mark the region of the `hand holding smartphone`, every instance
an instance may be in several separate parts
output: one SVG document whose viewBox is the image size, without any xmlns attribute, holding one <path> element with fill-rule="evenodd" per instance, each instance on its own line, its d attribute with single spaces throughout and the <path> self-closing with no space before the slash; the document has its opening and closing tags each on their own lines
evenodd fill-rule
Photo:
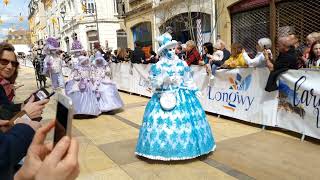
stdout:
<svg viewBox="0 0 320 180">
<path fill-rule="evenodd" d="M 35 100 L 35 102 L 38 101 L 46 99 L 50 99 L 55 93 L 55 92 L 50 93 L 44 88 L 42 88 L 40 89 L 34 93 L 33 94 L 35 98 L 34 102 Z M 29 98 L 24 101 L 24 104 L 28 103 L 31 97 L 31 95 Z"/>
<path fill-rule="evenodd" d="M 71 136 L 72 123 L 73 115 L 73 111 L 72 100 L 68 97 L 60 93 L 58 93 L 57 96 L 57 102 L 56 119 L 55 123 L 54 140 L 54 146 L 65 136 Z"/>
</svg>

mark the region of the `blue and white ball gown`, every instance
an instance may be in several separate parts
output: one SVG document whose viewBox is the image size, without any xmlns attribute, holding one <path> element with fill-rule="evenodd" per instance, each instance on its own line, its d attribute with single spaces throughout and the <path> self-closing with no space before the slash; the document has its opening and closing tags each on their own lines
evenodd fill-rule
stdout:
<svg viewBox="0 0 320 180">
<path fill-rule="evenodd" d="M 207 120 L 206 115 L 196 95 L 199 92 L 193 81 L 189 66 L 183 61 L 179 59 L 175 55 L 174 60 L 170 60 L 162 57 L 158 63 L 151 66 L 150 75 L 151 85 L 156 89 L 145 110 L 142 126 L 141 125 L 138 141 L 136 147 L 136 154 L 150 159 L 167 161 L 172 160 L 180 160 L 191 159 L 214 151 L 216 146 L 211 130 L 210 126 Z M 163 92 L 175 92 L 177 103 L 173 110 L 164 110 L 160 104 L 160 97 Z"/>
<path fill-rule="evenodd" d="M 66 93 L 72 100 L 74 108 L 74 115 L 82 115 L 97 116 L 102 113 L 101 112 L 99 108 L 92 81 L 91 72 L 92 74 L 92 67 L 90 63 L 88 58 L 83 56 L 79 56 L 79 62 L 78 66 L 75 66 L 70 75 L 68 80 L 66 84 Z"/>
<path fill-rule="evenodd" d="M 111 80 L 110 75 L 111 77 L 111 70 L 109 66 L 109 63 L 104 60 L 102 56 L 98 56 L 94 61 L 94 86 L 99 108 L 102 112 L 107 112 L 119 109 L 121 109 L 124 105 L 123 101 L 122 101 L 115 83 Z"/>
</svg>

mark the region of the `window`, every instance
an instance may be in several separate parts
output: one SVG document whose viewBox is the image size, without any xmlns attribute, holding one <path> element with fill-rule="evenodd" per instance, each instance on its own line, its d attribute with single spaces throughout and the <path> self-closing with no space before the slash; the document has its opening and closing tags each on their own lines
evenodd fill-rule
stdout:
<svg viewBox="0 0 320 180">
<path fill-rule="evenodd" d="M 87 34 L 87 38 L 90 51 L 92 51 L 94 48 L 94 43 L 97 42 L 98 42 L 98 34 L 96 30 L 90 30 L 92 31 L 88 31 Z"/>
<path fill-rule="evenodd" d="M 88 41 L 90 41 L 95 42 L 93 41 L 98 41 L 98 37 L 97 32 L 96 30 L 91 30 L 93 31 L 88 31 L 87 33 Z"/>
<path fill-rule="evenodd" d="M 114 12 L 114 14 L 117 14 L 118 13 L 117 8 L 117 1 L 119 0 L 113 0 Z"/>
<path fill-rule="evenodd" d="M 91 14 L 95 13 L 95 5 L 94 0 L 88 0 L 87 2 L 86 13 L 90 13 Z"/>
<path fill-rule="evenodd" d="M 141 42 L 141 43 L 143 47 L 152 45 L 152 35 L 151 22 L 144 22 L 136 25 L 132 28 L 131 28 L 133 36 L 133 38 L 134 42 L 138 41 Z"/>
<path fill-rule="evenodd" d="M 66 45 L 67 51 L 68 52 L 70 52 L 70 42 L 69 37 L 65 37 L 64 40 Z"/>
<path fill-rule="evenodd" d="M 116 8 L 115 12 L 119 14 L 117 15 L 123 16 L 125 13 L 125 2 L 122 0 L 115 0 L 116 4 Z"/>
<path fill-rule="evenodd" d="M 72 33 L 71 37 L 72 37 L 73 40 L 78 40 L 78 36 L 77 33 Z"/>
<path fill-rule="evenodd" d="M 117 33 L 117 43 L 118 47 L 123 48 L 127 48 L 127 33 L 122 29 L 116 31 Z"/>
</svg>

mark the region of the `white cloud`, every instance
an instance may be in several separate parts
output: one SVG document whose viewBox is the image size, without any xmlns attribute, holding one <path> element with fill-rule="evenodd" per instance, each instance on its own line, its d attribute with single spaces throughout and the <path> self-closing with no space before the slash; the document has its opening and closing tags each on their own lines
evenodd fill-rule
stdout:
<svg viewBox="0 0 320 180">
<path fill-rule="evenodd" d="M 1 20 L 5 21 L 4 22 L 4 23 L 12 20 L 14 18 L 12 17 L 7 16 L 3 15 L 5 16 L 1 16 Z"/>
</svg>

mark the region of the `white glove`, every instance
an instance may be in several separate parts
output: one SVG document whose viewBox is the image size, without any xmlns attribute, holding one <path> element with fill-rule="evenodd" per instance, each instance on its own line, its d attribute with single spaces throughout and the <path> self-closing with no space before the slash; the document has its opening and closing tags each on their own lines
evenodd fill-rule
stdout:
<svg viewBox="0 0 320 180">
<path fill-rule="evenodd" d="M 203 98 L 203 96 L 201 92 L 202 91 L 197 91 L 196 93 L 196 97 L 199 99 Z"/>
</svg>

